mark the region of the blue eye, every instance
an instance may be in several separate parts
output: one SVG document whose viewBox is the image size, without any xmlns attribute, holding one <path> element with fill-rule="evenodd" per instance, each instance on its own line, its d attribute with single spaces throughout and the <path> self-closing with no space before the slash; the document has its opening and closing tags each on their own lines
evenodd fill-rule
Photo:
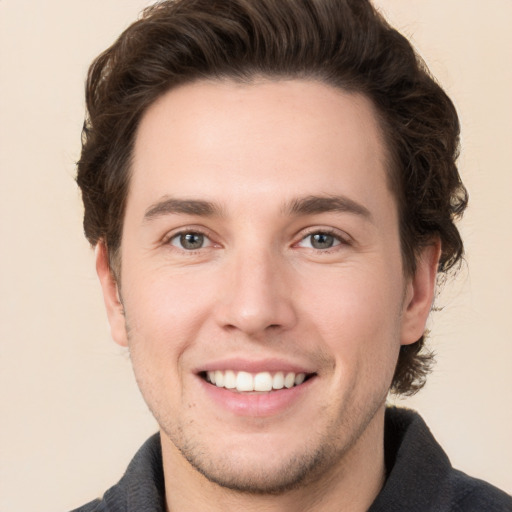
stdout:
<svg viewBox="0 0 512 512">
<path fill-rule="evenodd" d="M 184 232 L 186 233 L 181 233 L 174 236 L 170 239 L 170 244 L 181 249 L 188 250 L 186 251 L 197 250 L 209 246 L 211 244 L 208 238 L 204 235 L 200 233 L 194 232 Z"/>
<path fill-rule="evenodd" d="M 300 244 L 302 247 L 306 247 L 315 249 L 320 250 L 324 250 L 329 249 L 338 245 L 341 243 L 338 237 L 326 232 L 318 232 L 314 233 L 311 233 L 301 240 Z"/>
</svg>

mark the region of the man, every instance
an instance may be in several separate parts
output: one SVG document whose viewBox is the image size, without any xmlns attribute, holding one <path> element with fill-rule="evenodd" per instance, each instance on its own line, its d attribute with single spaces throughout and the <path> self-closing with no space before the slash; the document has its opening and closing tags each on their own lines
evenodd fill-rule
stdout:
<svg viewBox="0 0 512 512">
<path fill-rule="evenodd" d="M 464 249 L 454 221 L 466 208 L 467 196 L 456 167 L 459 126 L 453 104 L 416 58 L 411 46 L 363 0 L 182 0 L 154 5 L 91 65 L 87 87 L 87 116 L 77 177 L 85 205 L 84 230 L 96 249 L 96 263 L 114 340 L 129 349 L 138 385 L 161 430 L 140 449 L 120 483 L 80 511 L 205 511 L 226 510 L 333 511 L 512 510 L 512 499 L 500 491 L 455 470 L 416 413 L 385 407 L 388 392 L 411 394 L 422 387 L 432 359 L 423 350 L 425 325 L 433 300 L 436 277 L 457 265 Z"/>
</svg>

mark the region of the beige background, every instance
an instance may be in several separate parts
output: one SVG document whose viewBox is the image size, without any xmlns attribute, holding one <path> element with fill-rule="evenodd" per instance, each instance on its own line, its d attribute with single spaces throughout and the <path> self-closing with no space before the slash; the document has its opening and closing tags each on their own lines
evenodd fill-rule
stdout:
<svg viewBox="0 0 512 512">
<path fill-rule="evenodd" d="M 128 358 L 110 339 L 90 250 L 81 233 L 81 204 L 73 179 L 83 116 L 83 82 L 88 63 L 150 2 L 135 0 L 0 0 L 0 241 L 0 511 L 66 511 L 97 496 L 120 477 L 135 450 L 156 427 L 133 382 Z M 376 0 L 392 21 L 411 37 L 436 76 L 455 100 L 463 125 L 462 175 L 471 193 L 471 206 L 461 228 L 467 244 L 467 266 L 455 284 L 446 288 L 437 303 L 445 309 L 432 318 L 433 340 L 439 363 L 425 390 L 407 404 L 419 408 L 456 466 L 512 492 L 512 408 L 512 337 L 510 326 L 512 315 L 512 197 L 512 103 L 510 91 L 512 80 L 512 1 L 500 0 Z"/>
</svg>

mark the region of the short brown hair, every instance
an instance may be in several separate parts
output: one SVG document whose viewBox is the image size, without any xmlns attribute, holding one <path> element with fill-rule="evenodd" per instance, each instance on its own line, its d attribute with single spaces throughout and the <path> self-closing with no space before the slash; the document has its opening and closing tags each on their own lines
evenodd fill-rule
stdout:
<svg viewBox="0 0 512 512">
<path fill-rule="evenodd" d="M 462 183 L 455 163 L 459 144 L 459 121 L 452 102 L 432 77 L 407 40 L 389 25 L 367 0 L 173 0 L 160 2 L 144 11 L 142 17 L 127 29 L 116 42 L 91 64 L 86 85 L 87 114 L 82 135 L 82 149 L 77 178 L 85 205 L 84 230 L 91 245 L 103 240 L 108 249 L 112 269 L 118 276 L 119 252 L 135 134 L 142 115 L 159 96 L 177 85 L 203 79 L 231 79 L 250 83 L 255 77 L 313 79 L 349 91 L 364 93 L 376 106 L 390 158 L 390 184 L 398 203 L 404 272 L 414 273 L 418 251 L 437 237 L 443 247 L 438 271 L 445 274 L 462 258 L 463 244 L 453 220 L 461 215 L 467 204 L 467 193 Z M 402 346 L 391 389 L 396 393 L 411 394 L 421 388 L 432 362 L 432 354 L 422 352 L 424 341 L 423 335 L 415 344 Z"/>
</svg>

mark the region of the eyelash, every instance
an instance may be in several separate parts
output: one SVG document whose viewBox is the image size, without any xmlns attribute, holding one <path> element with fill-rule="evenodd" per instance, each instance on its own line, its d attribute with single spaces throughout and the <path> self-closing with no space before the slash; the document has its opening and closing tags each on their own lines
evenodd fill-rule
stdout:
<svg viewBox="0 0 512 512">
<path fill-rule="evenodd" d="M 316 235 L 325 235 L 333 237 L 337 243 L 331 247 L 324 249 L 317 249 L 313 247 L 307 247 L 307 248 L 319 253 L 328 254 L 335 251 L 340 249 L 340 246 L 350 246 L 351 242 L 348 236 L 341 236 L 339 232 L 333 229 L 328 228 L 320 229 L 316 228 L 305 233 L 295 245 L 299 244 L 305 240 L 309 237 Z"/>
<path fill-rule="evenodd" d="M 163 245 L 170 245 L 188 254 L 194 254 L 204 249 L 216 245 L 205 231 L 199 229 L 186 228 L 171 234 L 163 239 Z M 324 249 L 318 249 L 314 247 L 306 247 L 306 249 L 310 249 L 316 252 L 326 254 L 339 250 L 340 246 L 349 246 L 351 243 L 347 236 L 341 236 L 338 231 L 329 228 L 321 229 L 317 228 L 303 234 L 299 240 L 294 246 L 298 245 L 309 237 L 316 235 L 325 235 L 331 237 L 333 237 L 336 243 L 331 247 Z M 198 235 L 203 237 L 210 243 L 205 247 L 201 247 L 197 249 L 187 249 L 183 247 L 175 246 L 172 241 L 186 235 Z"/>
<path fill-rule="evenodd" d="M 188 254 L 195 254 L 204 249 L 211 246 L 215 245 L 208 234 L 204 231 L 200 229 L 194 228 L 186 228 L 179 231 L 180 232 L 175 232 L 167 236 L 163 239 L 163 245 L 170 245 Z M 175 246 L 172 241 L 186 235 L 198 235 L 204 237 L 209 243 L 209 245 L 205 247 L 201 247 L 197 249 L 188 249 L 181 247 Z"/>
</svg>

